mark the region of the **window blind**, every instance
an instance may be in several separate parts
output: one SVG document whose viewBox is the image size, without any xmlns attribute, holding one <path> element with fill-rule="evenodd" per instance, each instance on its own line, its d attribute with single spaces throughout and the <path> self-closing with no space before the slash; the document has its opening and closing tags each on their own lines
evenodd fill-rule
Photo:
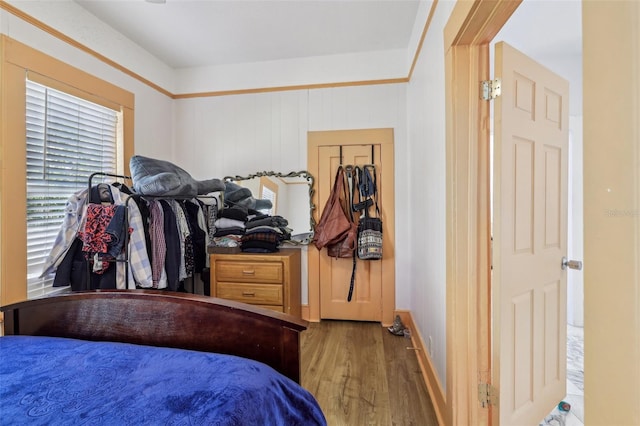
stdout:
<svg viewBox="0 0 640 426">
<path fill-rule="evenodd" d="M 38 297 L 60 290 L 52 287 L 53 277 L 39 278 L 46 258 L 60 229 L 64 216 L 64 207 L 69 196 L 78 191 L 87 188 L 89 176 L 95 172 L 117 173 L 117 162 L 118 112 L 28 80 L 26 84 L 26 150 L 27 194 L 27 286 L 28 298 Z"/>
<path fill-rule="evenodd" d="M 277 194 L 270 188 L 262 184 L 261 189 L 261 194 L 260 198 L 265 199 L 271 201 L 272 205 L 273 206 L 269 209 L 264 209 L 260 210 L 261 212 L 265 214 L 272 215 L 274 210 L 276 206 L 276 202 Z"/>
</svg>

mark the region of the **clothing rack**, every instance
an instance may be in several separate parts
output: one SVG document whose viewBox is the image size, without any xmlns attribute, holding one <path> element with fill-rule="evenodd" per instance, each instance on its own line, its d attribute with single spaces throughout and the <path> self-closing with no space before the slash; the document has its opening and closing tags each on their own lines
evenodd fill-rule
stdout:
<svg viewBox="0 0 640 426">
<path fill-rule="evenodd" d="M 135 202 L 140 199 L 169 200 L 183 201 L 203 198 L 210 199 L 217 199 L 217 196 L 205 195 L 198 195 L 194 197 L 164 196 L 156 196 L 141 194 L 127 194 L 124 203 L 125 212 L 124 219 L 124 229 L 128 230 L 130 225 L 129 220 L 129 203 L 132 198 Z M 123 250 L 123 258 L 117 258 L 109 260 L 109 262 L 119 263 L 124 263 L 125 288 L 128 288 L 130 260 L 130 249 L 129 245 L 130 241 L 130 237 L 129 232 L 125 231 L 124 235 Z M 90 175 L 88 179 L 88 189 L 87 196 L 85 201 L 86 205 L 90 204 L 91 193 L 93 186 L 93 180 L 95 176 L 112 177 L 119 179 L 126 179 L 131 180 L 133 179 L 129 176 L 104 172 L 95 172 Z M 87 259 L 87 283 L 90 287 L 92 274 L 91 262 Z M 196 272 L 194 271 L 191 276 L 192 280 L 192 292 L 195 293 L 195 276 Z"/>
<path fill-rule="evenodd" d="M 89 176 L 88 181 L 88 190 L 90 191 L 92 187 L 93 186 L 92 181 L 95 176 L 105 176 L 118 178 L 132 180 L 132 177 L 124 175 L 115 174 L 106 172 L 94 172 Z M 87 197 L 87 204 L 89 199 Z"/>
</svg>

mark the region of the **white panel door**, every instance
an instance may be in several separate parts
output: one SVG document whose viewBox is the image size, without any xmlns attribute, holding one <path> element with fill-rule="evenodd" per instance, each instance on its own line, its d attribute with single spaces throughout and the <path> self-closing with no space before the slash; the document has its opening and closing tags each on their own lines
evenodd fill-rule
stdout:
<svg viewBox="0 0 640 426">
<path fill-rule="evenodd" d="M 501 425 L 537 425 L 566 395 L 566 271 L 561 268 L 563 256 L 567 255 L 567 227 L 568 103 L 569 83 L 505 43 L 497 43 L 495 47 L 495 75 L 502 80 L 502 95 L 496 99 L 494 117 L 494 266 L 492 285 L 493 297 L 493 383 L 499 387 L 499 416 L 493 416 Z"/>
</svg>

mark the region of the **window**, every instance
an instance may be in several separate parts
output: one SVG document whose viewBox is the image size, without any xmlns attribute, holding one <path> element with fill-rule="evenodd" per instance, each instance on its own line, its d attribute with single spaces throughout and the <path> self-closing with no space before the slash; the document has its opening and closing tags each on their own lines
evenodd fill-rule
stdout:
<svg viewBox="0 0 640 426">
<path fill-rule="evenodd" d="M 267 177 L 263 175 L 260 179 L 260 183 L 259 198 L 271 201 L 272 205 L 271 209 L 263 209 L 259 212 L 270 215 L 274 215 L 277 210 L 276 207 L 278 195 L 278 185 Z"/>
<path fill-rule="evenodd" d="M 29 297 L 28 288 L 29 278 L 40 274 L 39 268 L 32 263 L 27 266 L 27 218 L 27 167 L 25 160 L 27 149 L 26 123 L 27 119 L 27 81 L 34 82 L 118 112 L 118 174 L 129 174 L 126 166 L 134 151 L 134 132 L 135 94 L 52 57 L 0 33 L 0 44 L 3 51 L 0 60 L 2 87 L 0 91 L 0 146 L 2 150 L 2 167 L 0 171 L 0 216 L 2 223 L 0 230 L 0 306 L 25 300 Z M 39 292 L 44 294 L 46 285 L 39 282 L 37 292 L 31 292 L 30 297 L 34 297 Z"/>
<path fill-rule="evenodd" d="M 118 126 L 122 113 L 34 82 L 27 80 L 26 85 L 27 223 L 27 298 L 37 297 L 56 291 L 52 286 L 53 277 L 39 278 L 44 261 L 52 247 L 64 217 L 64 208 L 69 195 L 87 187 L 88 177 L 95 172 L 118 173 Z"/>
</svg>

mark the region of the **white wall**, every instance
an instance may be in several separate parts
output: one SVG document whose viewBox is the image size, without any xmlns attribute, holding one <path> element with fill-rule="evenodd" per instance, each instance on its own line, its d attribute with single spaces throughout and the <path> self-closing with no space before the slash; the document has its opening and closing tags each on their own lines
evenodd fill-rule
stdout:
<svg viewBox="0 0 640 426">
<path fill-rule="evenodd" d="M 307 170 L 307 131 L 373 128 L 394 128 L 396 181 L 396 241 L 409 241 L 411 237 L 408 225 L 409 210 L 398 206 L 408 205 L 407 170 L 404 166 L 409 159 L 406 126 L 406 84 L 379 85 L 277 92 L 202 98 L 183 99 L 175 102 L 175 138 L 173 158 L 195 176 L 206 178 L 234 175 L 244 176 L 261 171 L 276 171 L 283 172 Z M 396 266 L 396 305 L 398 309 L 408 309 L 410 301 L 409 285 L 411 281 L 408 268 Z M 410 256 L 408 244 L 396 243 L 396 259 L 406 259 Z M 302 304 L 308 303 L 305 267 L 303 277 Z"/>
<path fill-rule="evenodd" d="M 581 115 L 577 117 L 570 116 L 569 168 L 569 194 L 568 213 L 569 217 L 568 226 L 568 258 L 581 261 L 584 259 L 583 176 L 583 119 Z M 567 276 L 567 320 L 570 325 L 584 327 L 584 271 L 569 270 Z"/>
<path fill-rule="evenodd" d="M 398 221 L 404 220 L 403 215 L 407 216 L 411 234 L 408 257 L 396 257 L 396 268 L 410 270 L 409 307 L 442 384 L 445 389 L 446 365 L 446 195 L 445 167 L 446 163 L 445 148 L 445 78 L 443 29 L 453 9 L 455 2 L 439 2 L 410 83 L 407 96 L 410 142 L 407 165 L 408 173 L 406 183 L 409 194 L 407 208 L 397 212 Z"/>
<path fill-rule="evenodd" d="M 178 93 L 194 93 L 212 91 L 237 90 L 260 88 L 332 83 L 344 81 L 361 81 L 398 78 L 406 75 L 405 49 L 386 51 L 324 56 L 271 61 L 190 68 L 176 70 Z"/>
</svg>

